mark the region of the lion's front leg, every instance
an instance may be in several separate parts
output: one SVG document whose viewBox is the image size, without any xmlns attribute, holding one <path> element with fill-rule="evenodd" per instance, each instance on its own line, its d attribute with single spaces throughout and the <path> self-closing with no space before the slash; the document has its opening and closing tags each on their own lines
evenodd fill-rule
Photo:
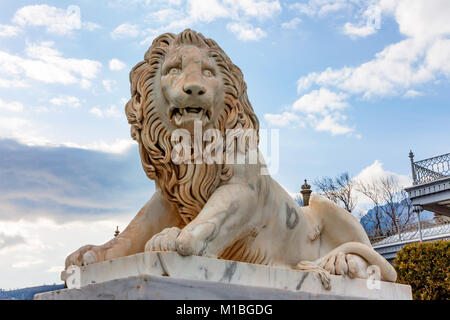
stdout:
<svg viewBox="0 0 450 320">
<path fill-rule="evenodd" d="M 221 252 L 235 241 L 246 232 L 249 227 L 251 218 L 255 213 L 257 202 L 256 194 L 246 186 L 239 184 L 229 184 L 220 187 L 214 192 L 197 217 L 182 230 L 176 241 L 176 247 L 179 254 L 186 255 L 198 255 L 212 257 L 217 257 Z"/>
<path fill-rule="evenodd" d="M 86 265 L 142 252 L 148 239 L 165 228 L 179 225 L 180 219 L 176 208 L 164 198 L 158 189 L 152 197 L 133 219 L 124 231 L 115 238 L 102 245 L 87 245 L 82 247 L 71 254 L 66 259 L 66 268 L 72 265 Z"/>
</svg>

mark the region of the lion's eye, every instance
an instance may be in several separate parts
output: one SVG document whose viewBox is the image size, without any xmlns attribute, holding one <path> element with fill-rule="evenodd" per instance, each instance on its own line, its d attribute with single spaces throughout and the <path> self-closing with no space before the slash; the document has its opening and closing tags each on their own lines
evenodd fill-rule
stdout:
<svg viewBox="0 0 450 320">
<path fill-rule="evenodd" d="M 203 74 L 204 76 L 209 77 L 213 76 L 213 74 L 211 70 L 207 69 L 205 69 L 204 71 L 203 69 Z"/>
<path fill-rule="evenodd" d="M 178 74 L 180 70 L 180 69 L 176 67 L 172 67 L 171 69 L 170 67 L 169 74 Z"/>
</svg>

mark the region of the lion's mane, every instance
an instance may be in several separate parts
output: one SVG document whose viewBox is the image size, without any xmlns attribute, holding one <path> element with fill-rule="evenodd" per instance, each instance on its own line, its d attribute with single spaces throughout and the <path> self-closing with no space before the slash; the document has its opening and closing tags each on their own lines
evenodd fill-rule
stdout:
<svg viewBox="0 0 450 320">
<path fill-rule="evenodd" d="M 211 57 L 215 60 L 223 79 L 225 92 L 224 107 L 213 127 L 224 133 L 228 129 L 253 129 L 259 132 L 259 123 L 247 96 L 246 87 L 241 70 L 236 66 L 214 40 L 206 38 L 200 33 L 187 29 L 179 34 L 165 33 L 154 39 L 143 60 L 136 65 L 130 72 L 130 80 L 131 98 L 126 105 L 125 110 L 128 121 L 131 126 L 131 136 L 138 142 L 142 166 L 147 176 L 152 180 L 156 180 L 166 198 L 177 205 L 182 221 L 186 224 L 195 218 L 211 195 L 221 182 L 229 180 L 233 174 L 233 167 L 229 164 L 192 164 L 175 164 L 171 161 L 172 147 L 170 139 L 171 131 L 160 119 L 154 97 L 156 89 L 154 85 L 158 78 L 160 69 L 170 46 L 193 45 L 202 48 L 207 48 Z"/>
</svg>

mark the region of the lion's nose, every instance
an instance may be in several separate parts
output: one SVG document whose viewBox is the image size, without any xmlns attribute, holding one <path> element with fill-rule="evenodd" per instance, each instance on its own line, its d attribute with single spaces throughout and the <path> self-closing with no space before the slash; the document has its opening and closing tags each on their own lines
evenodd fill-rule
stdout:
<svg viewBox="0 0 450 320">
<path fill-rule="evenodd" d="M 189 95 L 198 96 L 205 94 L 206 90 L 207 89 L 203 86 L 199 84 L 195 83 L 186 83 L 183 87 L 184 92 Z"/>
</svg>

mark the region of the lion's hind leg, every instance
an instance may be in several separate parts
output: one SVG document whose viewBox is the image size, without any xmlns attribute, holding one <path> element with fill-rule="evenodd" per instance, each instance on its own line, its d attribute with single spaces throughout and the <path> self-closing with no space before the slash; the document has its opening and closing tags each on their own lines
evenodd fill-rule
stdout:
<svg viewBox="0 0 450 320">
<path fill-rule="evenodd" d="M 369 277 L 369 267 L 377 267 L 379 270 L 380 280 L 392 282 L 396 282 L 396 271 L 383 257 L 369 246 L 365 244 L 357 242 L 347 242 L 337 247 L 321 258 L 316 261 L 318 265 L 326 270 L 331 274 L 353 277 L 365 279 Z"/>
<path fill-rule="evenodd" d="M 362 243 L 354 242 L 348 242 L 339 246 L 324 256 L 313 262 L 307 261 L 302 261 L 297 264 L 294 269 L 315 273 L 320 279 L 325 289 L 330 289 L 330 275 L 336 275 L 347 276 L 351 278 L 356 278 L 367 279 L 371 273 L 369 271 L 369 267 L 377 267 L 379 271 L 380 280 L 392 282 L 396 282 L 396 271 L 383 257 L 370 247 Z"/>
</svg>

